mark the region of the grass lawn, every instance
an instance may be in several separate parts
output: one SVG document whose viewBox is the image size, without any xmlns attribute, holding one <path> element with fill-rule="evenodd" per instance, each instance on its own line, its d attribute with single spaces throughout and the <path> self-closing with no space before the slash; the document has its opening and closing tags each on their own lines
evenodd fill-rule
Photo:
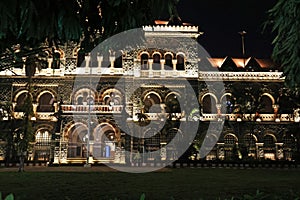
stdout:
<svg viewBox="0 0 300 200">
<path fill-rule="evenodd" d="M 268 169 L 195 169 L 184 168 L 186 169 L 168 169 L 164 171 L 140 174 L 134 174 L 119 172 L 79 171 L 35 171 L 37 172 L 28 171 L 23 173 L 13 172 L 0 172 L 0 191 L 5 195 L 12 192 L 15 196 L 15 199 L 53 199 L 57 200 L 68 199 L 81 199 L 134 199 L 138 200 L 143 192 L 148 199 L 220 199 L 230 198 L 233 196 L 237 198 L 241 197 L 245 194 L 249 194 L 253 195 L 258 190 L 270 195 L 265 199 L 271 199 L 275 196 L 278 199 L 295 199 L 296 195 L 300 194 L 300 170 Z"/>
</svg>

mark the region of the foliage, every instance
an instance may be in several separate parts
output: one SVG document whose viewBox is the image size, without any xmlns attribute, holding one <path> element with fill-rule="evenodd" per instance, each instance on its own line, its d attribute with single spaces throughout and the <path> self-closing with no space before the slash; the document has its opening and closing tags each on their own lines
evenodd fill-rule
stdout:
<svg viewBox="0 0 300 200">
<path fill-rule="evenodd" d="M 265 27 L 271 25 L 273 32 L 277 35 L 273 41 L 274 47 L 272 56 L 274 61 L 279 63 L 283 69 L 285 78 L 286 85 L 292 88 L 300 87 L 300 69 L 299 65 L 300 61 L 300 39 L 299 35 L 300 29 L 300 0 L 278 0 L 277 4 L 268 12 L 269 18 L 267 22 Z"/>
<path fill-rule="evenodd" d="M 18 66 L 23 64 L 23 57 L 32 56 L 40 54 L 48 48 L 51 48 L 48 52 L 52 56 L 52 47 L 56 48 L 59 45 L 71 41 L 80 44 L 81 51 L 85 52 L 89 52 L 100 42 L 113 35 L 120 32 L 147 24 L 152 24 L 154 20 L 161 17 L 164 13 L 177 14 L 175 6 L 179 0 L 166 0 L 162 1 L 158 0 L 141 1 L 137 0 L 116 0 L 112 1 L 104 0 L 46 0 L 42 1 L 34 0 L 2 0 L 0 3 L 0 70 L 8 69 L 11 65 Z"/>
<path fill-rule="evenodd" d="M 10 194 L 8 195 L 4 198 L 2 198 L 2 194 L 0 191 L 0 200 L 14 200 L 14 198 L 13 194 Z"/>
</svg>

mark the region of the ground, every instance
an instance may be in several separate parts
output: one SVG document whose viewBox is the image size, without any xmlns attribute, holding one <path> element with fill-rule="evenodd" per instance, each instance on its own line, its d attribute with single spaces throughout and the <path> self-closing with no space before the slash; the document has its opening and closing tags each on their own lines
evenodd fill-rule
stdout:
<svg viewBox="0 0 300 200">
<path fill-rule="evenodd" d="M 62 199 L 139 199 L 143 193 L 147 199 L 227 199 L 233 197 L 240 198 L 247 194 L 253 195 L 259 190 L 267 197 L 264 199 L 294 199 L 299 196 L 300 174 L 300 169 L 249 169 L 215 168 L 182 168 L 178 169 L 170 168 L 163 169 L 155 172 L 136 174 L 121 172 L 102 166 L 86 168 L 80 166 L 74 167 L 49 167 L 41 166 L 29 167 L 27 166 L 24 173 L 18 173 L 16 168 L 0 168 L 0 190 L 5 195 L 12 193 L 15 195 L 15 199 L 53 199 L 57 200 Z"/>
</svg>

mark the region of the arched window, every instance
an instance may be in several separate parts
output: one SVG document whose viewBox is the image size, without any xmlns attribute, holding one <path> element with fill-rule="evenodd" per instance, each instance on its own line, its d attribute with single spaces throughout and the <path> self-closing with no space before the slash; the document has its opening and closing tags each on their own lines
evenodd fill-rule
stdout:
<svg viewBox="0 0 300 200">
<path fill-rule="evenodd" d="M 84 67 L 84 64 L 83 63 L 85 59 L 85 52 L 83 50 L 79 49 L 77 53 L 77 67 Z"/>
<path fill-rule="evenodd" d="M 225 159 L 229 160 L 234 159 L 237 153 L 236 145 L 238 141 L 237 140 L 236 136 L 232 134 L 226 134 L 224 137 L 225 153 Z"/>
<path fill-rule="evenodd" d="M 105 105 L 111 105 L 109 106 L 118 105 L 122 105 L 123 103 L 123 97 L 122 93 L 118 90 L 114 88 L 109 89 L 105 90 L 101 96 L 102 102 Z"/>
<path fill-rule="evenodd" d="M 165 55 L 165 64 L 164 69 L 167 70 L 173 70 L 172 57 L 172 55 L 168 53 L 168 54 Z"/>
<path fill-rule="evenodd" d="M 88 105 L 88 103 L 91 103 L 91 105 L 95 104 L 95 92 L 88 88 L 82 88 L 75 92 L 75 94 L 73 96 L 73 104 L 76 105 Z"/>
<path fill-rule="evenodd" d="M 117 68 L 122 68 L 122 52 L 118 52 L 117 54 L 116 52 L 116 57 L 114 63 L 114 67 Z"/>
<path fill-rule="evenodd" d="M 153 151 L 158 151 L 160 148 L 160 132 L 158 132 L 155 130 L 150 130 L 145 133 L 145 139 L 144 143 L 145 147 L 145 151 L 149 153 L 147 153 L 148 156 L 147 160 L 151 160 L 160 159 L 159 157 L 160 155 L 156 152 Z"/>
<path fill-rule="evenodd" d="M 161 64 L 160 63 L 161 57 L 159 53 L 154 53 L 153 56 L 153 62 L 152 69 L 155 70 L 161 70 Z"/>
<path fill-rule="evenodd" d="M 80 157 L 84 157 L 85 159 L 87 152 L 86 144 L 87 134 L 87 128 L 81 125 L 75 125 L 69 130 L 68 143 L 68 156 L 69 158 Z"/>
<path fill-rule="evenodd" d="M 29 98 L 29 94 L 26 90 L 25 92 L 23 92 L 20 94 L 19 95 L 16 100 L 16 105 L 14 111 L 17 112 L 23 112 L 25 111 L 24 104 L 26 100 L 26 98 Z"/>
<path fill-rule="evenodd" d="M 269 114 L 273 113 L 272 100 L 269 96 L 265 95 L 261 96 L 259 103 L 259 113 L 264 114 Z"/>
<path fill-rule="evenodd" d="M 52 94 L 48 92 L 47 92 L 43 94 L 39 97 L 38 102 L 37 112 L 54 112 L 54 108 L 53 104 L 54 102 L 54 98 Z"/>
<path fill-rule="evenodd" d="M 145 113 L 161 113 L 161 109 L 160 105 L 161 101 L 158 95 L 154 93 L 148 93 L 144 98 L 144 108 Z"/>
<path fill-rule="evenodd" d="M 166 107 L 166 112 L 171 113 L 181 113 L 181 110 L 179 100 L 178 98 L 180 98 L 179 96 L 173 93 L 172 93 L 168 95 L 165 101 Z"/>
<path fill-rule="evenodd" d="M 114 148 L 114 142 L 116 139 L 116 134 L 115 130 L 111 125 L 107 124 L 100 124 L 95 130 L 93 135 L 94 135 L 93 141 L 94 139 L 93 146 L 92 150 L 93 148 L 92 154 L 94 158 L 101 158 L 106 157 L 106 158 L 114 156 L 111 153 L 111 152 Z"/>
<path fill-rule="evenodd" d="M 36 142 L 34 146 L 34 160 L 44 161 L 48 161 L 49 160 L 51 144 L 51 134 L 49 130 L 45 129 L 41 129 L 37 131 L 35 137 L 35 142 Z"/>
<path fill-rule="evenodd" d="M 237 142 L 237 141 L 236 137 L 232 134 L 228 134 L 224 136 L 224 144 L 227 145 L 232 145 L 232 146 L 236 144 Z"/>
<path fill-rule="evenodd" d="M 142 53 L 141 56 L 141 70 L 149 70 L 148 62 L 149 56 L 147 53 Z"/>
<path fill-rule="evenodd" d="M 52 68 L 53 69 L 59 69 L 60 67 L 60 60 L 61 54 L 57 51 L 55 51 L 53 55 Z"/>
<path fill-rule="evenodd" d="M 216 102 L 215 97 L 214 99 L 212 95 L 207 95 L 203 98 L 202 103 L 202 105 L 203 113 L 208 114 L 216 114 L 217 112 L 216 106 Z"/>
<path fill-rule="evenodd" d="M 235 105 L 234 98 L 230 95 L 228 94 L 224 96 L 223 97 L 221 100 L 222 104 L 221 111 L 223 114 L 228 113 L 226 114 L 231 114 L 233 112 L 234 108 L 234 103 Z"/>
<path fill-rule="evenodd" d="M 244 137 L 244 145 L 248 147 L 256 147 L 256 140 L 253 134 L 246 134 Z"/>
<path fill-rule="evenodd" d="M 266 134 L 264 137 L 263 142 L 264 140 L 264 147 L 271 148 L 275 147 L 275 142 L 276 142 L 275 138 L 276 137 L 270 134 Z"/>
<path fill-rule="evenodd" d="M 275 160 L 276 158 L 276 148 L 275 150 L 276 145 L 276 143 L 275 145 L 276 140 L 275 136 L 271 134 L 266 134 L 263 139 L 264 143 L 264 158 L 267 159 Z"/>
<path fill-rule="evenodd" d="M 185 70 L 184 61 L 184 55 L 182 54 L 177 54 L 176 59 L 177 59 L 176 70 Z"/>
</svg>

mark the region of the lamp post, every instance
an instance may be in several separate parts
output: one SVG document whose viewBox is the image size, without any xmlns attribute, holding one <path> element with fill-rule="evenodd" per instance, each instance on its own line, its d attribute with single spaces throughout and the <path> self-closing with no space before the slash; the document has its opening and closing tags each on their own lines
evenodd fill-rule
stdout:
<svg viewBox="0 0 300 200">
<path fill-rule="evenodd" d="M 245 32 L 244 30 L 238 33 L 241 35 L 242 47 L 243 62 L 244 67 L 243 65 L 244 68 L 245 66 L 245 40 L 246 30 Z"/>
<path fill-rule="evenodd" d="M 91 105 L 92 101 L 91 92 L 91 85 L 92 87 L 91 80 L 92 69 L 93 68 L 89 67 L 90 68 L 89 81 L 89 95 L 87 99 L 88 109 L 88 123 L 87 138 L 87 142 L 86 159 L 86 165 L 85 163 L 84 167 L 91 167 L 90 162 L 89 164 L 90 148 L 90 138 L 91 122 Z"/>
</svg>

